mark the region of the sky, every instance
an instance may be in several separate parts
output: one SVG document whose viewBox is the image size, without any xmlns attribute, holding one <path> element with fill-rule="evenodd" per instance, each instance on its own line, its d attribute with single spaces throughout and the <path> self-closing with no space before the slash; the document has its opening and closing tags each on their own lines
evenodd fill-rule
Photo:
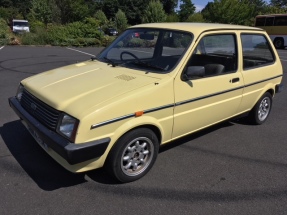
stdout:
<svg viewBox="0 0 287 215">
<path fill-rule="evenodd" d="M 196 7 L 196 11 L 200 11 L 206 6 L 208 2 L 213 2 L 213 0 L 192 0 L 192 2 L 195 6 Z"/>
</svg>

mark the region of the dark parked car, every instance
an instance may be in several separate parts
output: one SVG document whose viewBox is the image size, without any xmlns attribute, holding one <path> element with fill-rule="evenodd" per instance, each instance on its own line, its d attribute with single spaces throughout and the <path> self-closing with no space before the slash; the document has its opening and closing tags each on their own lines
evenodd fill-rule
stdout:
<svg viewBox="0 0 287 215">
<path fill-rule="evenodd" d="M 117 36 L 118 35 L 118 31 L 114 28 L 108 28 L 106 32 L 107 35 L 112 36 Z"/>
</svg>

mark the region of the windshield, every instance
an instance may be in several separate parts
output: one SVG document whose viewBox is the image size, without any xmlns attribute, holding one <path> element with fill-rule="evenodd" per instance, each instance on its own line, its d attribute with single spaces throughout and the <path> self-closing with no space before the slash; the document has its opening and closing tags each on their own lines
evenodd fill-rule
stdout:
<svg viewBox="0 0 287 215">
<path fill-rule="evenodd" d="M 13 22 L 13 26 L 26 27 L 28 27 L 28 25 L 29 27 L 28 22 L 23 22 L 15 21 L 17 22 Z"/>
<path fill-rule="evenodd" d="M 128 68 L 139 69 L 145 71 L 163 73 L 170 72 L 177 64 L 189 46 L 193 38 L 192 34 L 187 32 L 164 29 L 144 28 L 139 29 L 128 29 L 122 34 L 108 47 L 100 53 L 97 59 L 101 61 L 106 62 L 114 66 L 123 66 Z"/>
</svg>

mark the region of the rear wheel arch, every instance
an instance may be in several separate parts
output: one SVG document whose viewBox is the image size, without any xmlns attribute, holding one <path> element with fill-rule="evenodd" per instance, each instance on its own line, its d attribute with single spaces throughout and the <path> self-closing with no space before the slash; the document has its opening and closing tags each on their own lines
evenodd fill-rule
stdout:
<svg viewBox="0 0 287 215">
<path fill-rule="evenodd" d="M 268 90 L 259 98 L 255 105 L 251 110 L 249 113 L 248 117 L 250 122 L 255 125 L 259 125 L 264 123 L 267 119 L 270 114 L 272 107 L 272 100 L 274 93 L 274 91 L 272 90 Z"/>
</svg>

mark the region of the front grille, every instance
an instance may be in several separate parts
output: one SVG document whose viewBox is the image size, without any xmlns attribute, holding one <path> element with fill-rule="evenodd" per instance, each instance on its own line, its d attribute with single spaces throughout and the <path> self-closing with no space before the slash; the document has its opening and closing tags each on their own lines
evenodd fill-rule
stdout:
<svg viewBox="0 0 287 215">
<path fill-rule="evenodd" d="M 43 124 L 49 128 L 53 130 L 56 130 L 59 117 L 61 112 L 49 106 L 35 97 L 26 90 L 24 89 L 21 100 L 21 104 L 24 109 Z"/>
</svg>

